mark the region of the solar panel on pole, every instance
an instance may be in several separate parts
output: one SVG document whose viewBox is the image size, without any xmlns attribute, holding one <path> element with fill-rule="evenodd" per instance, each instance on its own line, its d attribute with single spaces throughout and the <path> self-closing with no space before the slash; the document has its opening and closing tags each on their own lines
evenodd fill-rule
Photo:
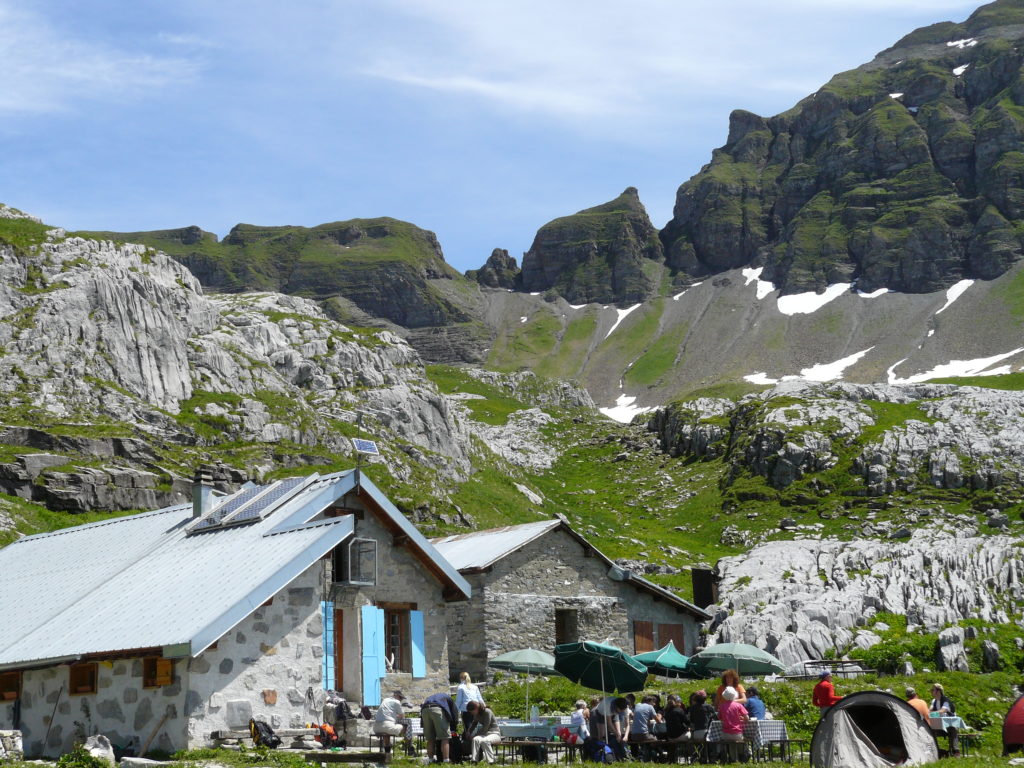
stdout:
<svg viewBox="0 0 1024 768">
<path fill-rule="evenodd" d="M 353 438 L 352 443 L 355 451 L 358 453 L 370 455 L 380 455 L 377 445 L 375 441 L 359 438 Z"/>
</svg>

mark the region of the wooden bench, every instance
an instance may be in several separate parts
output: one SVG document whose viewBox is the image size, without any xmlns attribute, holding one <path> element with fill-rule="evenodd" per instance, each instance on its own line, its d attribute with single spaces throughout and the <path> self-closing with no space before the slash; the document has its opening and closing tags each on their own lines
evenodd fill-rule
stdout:
<svg viewBox="0 0 1024 768">
<path fill-rule="evenodd" d="M 298 745 L 299 749 L 308 748 L 309 745 L 304 743 L 305 737 L 314 738 L 319 734 L 319 730 L 315 728 L 281 728 L 274 733 L 282 739 L 282 747 L 286 748 L 286 740 L 291 739 L 291 745 Z M 249 730 L 215 730 L 209 734 L 209 738 L 214 742 L 215 746 L 224 746 L 223 741 L 236 741 L 247 746 L 252 746 L 253 742 Z"/>
</svg>

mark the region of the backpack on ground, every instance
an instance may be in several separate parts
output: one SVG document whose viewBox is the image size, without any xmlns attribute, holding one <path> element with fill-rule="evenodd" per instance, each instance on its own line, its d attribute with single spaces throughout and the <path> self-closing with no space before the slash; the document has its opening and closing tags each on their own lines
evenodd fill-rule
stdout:
<svg viewBox="0 0 1024 768">
<path fill-rule="evenodd" d="M 282 743 L 281 738 L 276 735 L 271 727 L 264 721 L 260 721 L 250 718 L 249 725 L 249 731 L 255 746 L 264 746 L 270 749 L 275 749 Z"/>
<path fill-rule="evenodd" d="M 310 726 L 318 731 L 314 738 L 320 743 L 323 748 L 346 747 L 346 741 L 340 737 L 334 727 L 327 723 L 314 723 Z"/>
<path fill-rule="evenodd" d="M 591 736 L 584 740 L 582 746 L 582 754 L 584 759 L 594 762 L 605 763 L 611 763 L 615 761 L 614 753 L 610 746 L 605 742 Z"/>
<path fill-rule="evenodd" d="M 528 761 L 540 763 L 547 763 L 547 748 L 545 744 L 537 742 L 533 743 L 526 741 L 519 747 L 520 753 L 524 762 Z"/>
</svg>

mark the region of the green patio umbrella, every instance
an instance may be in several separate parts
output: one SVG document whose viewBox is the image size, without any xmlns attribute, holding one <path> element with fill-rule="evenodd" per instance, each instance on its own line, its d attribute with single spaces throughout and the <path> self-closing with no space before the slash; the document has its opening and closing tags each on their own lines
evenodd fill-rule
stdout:
<svg viewBox="0 0 1024 768">
<path fill-rule="evenodd" d="M 685 677 L 693 677 L 694 673 L 688 662 L 688 657 L 680 653 L 674 646 L 674 642 L 670 640 L 664 647 L 645 653 L 634 655 L 633 659 L 644 665 L 650 674 L 666 677 L 680 678 Z"/>
<path fill-rule="evenodd" d="M 527 674 L 526 689 L 526 712 L 529 713 L 529 695 L 530 675 L 558 675 L 562 674 L 555 668 L 555 658 L 551 653 L 530 648 L 504 653 L 488 661 L 488 666 L 496 669 Z"/>
<path fill-rule="evenodd" d="M 750 675 L 780 673 L 784 672 L 785 667 L 778 659 L 767 652 L 752 645 L 740 643 L 725 643 L 710 646 L 690 657 L 688 667 L 706 677 L 712 677 L 730 668 L 735 669 L 741 675 Z"/>
<path fill-rule="evenodd" d="M 643 689 L 648 673 L 647 668 L 617 647 L 589 641 L 562 644 L 555 647 L 555 669 L 567 678 L 584 686 L 607 693 L 639 691 Z"/>
</svg>

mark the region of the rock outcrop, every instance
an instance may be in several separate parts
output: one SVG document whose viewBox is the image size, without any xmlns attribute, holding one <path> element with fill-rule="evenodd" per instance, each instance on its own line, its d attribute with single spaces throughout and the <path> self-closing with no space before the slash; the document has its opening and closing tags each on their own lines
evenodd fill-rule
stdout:
<svg viewBox="0 0 1024 768">
<path fill-rule="evenodd" d="M 747 642 L 769 650 L 788 665 L 874 645 L 879 637 L 865 627 L 878 612 L 906 615 L 909 628 L 940 634 L 936 662 L 940 669 L 966 670 L 963 630 L 953 625 L 967 618 L 1007 624 L 1022 596 L 1021 576 L 1024 560 L 1016 539 L 1008 536 L 979 537 L 967 519 L 951 517 L 932 521 L 928 530 L 917 530 L 907 541 L 848 541 L 806 539 L 766 542 L 740 557 L 723 558 L 718 564 L 724 601 L 710 610 L 716 615 L 709 629 L 714 642 Z"/>
<path fill-rule="evenodd" d="M 866 293 L 882 288 L 912 293 L 936 291 L 964 278 L 992 278 L 1003 273 L 1023 253 L 1019 225 L 1024 214 L 1023 116 L 1024 90 L 1018 41 L 1024 36 L 1024 9 L 1014 0 L 1000 0 L 980 8 L 963 24 L 939 24 L 914 32 L 864 66 L 840 75 L 787 112 L 768 119 L 740 110 L 732 113 L 727 144 L 714 152 L 710 164 L 679 188 L 673 218 L 661 233 L 669 266 L 695 277 L 750 264 L 765 266 L 762 276 L 786 293 L 819 290 L 836 283 L 854 283 Z"/>
<path fill-rule="evenodd" d="M 613 303 L 623 306 L 633 304 L 651 296 L 656 287 L 644 273 L 645 262 L 663 260 L 662 246 L 635 189 L 631 186 L 613 201 L 549 222 L 539 230 L 529 251 L 524 255 L 519 284 L 522 290 L 530 292 L 554 291 L 574 305 L 592 302 Z"/>
<path fill-rule="evenodd" d="M 507 250 L 495 248 L 483 266 L 478 270 L 471 270 L 466 273 L 467 278 L 475 280 L 482 286 L 490 288 L 505 289 L 514 289 L 519 270 L 516 259 L 510 256 Z"/>
</svg>

